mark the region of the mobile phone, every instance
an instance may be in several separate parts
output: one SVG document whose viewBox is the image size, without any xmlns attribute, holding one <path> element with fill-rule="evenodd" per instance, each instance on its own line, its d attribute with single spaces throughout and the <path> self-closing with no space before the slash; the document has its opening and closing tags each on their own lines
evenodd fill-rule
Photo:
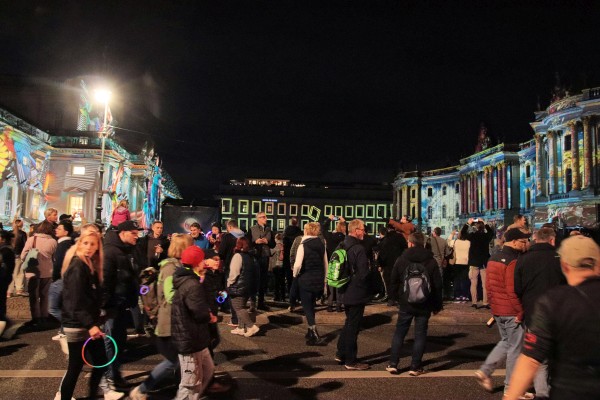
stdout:
<svg viewBox="0 0 600 400">
<path fill-rule="evenodd" d="M 478 222 L 479 220 L 479 218 L 475 218 L 474 217 L 473 222 Z"/>
<path fill-rule="evenodd" d="M 335 216 L 333 219 L 333 221 L 338 221 L 339 219 L 339 217 Z"/>
</svg>

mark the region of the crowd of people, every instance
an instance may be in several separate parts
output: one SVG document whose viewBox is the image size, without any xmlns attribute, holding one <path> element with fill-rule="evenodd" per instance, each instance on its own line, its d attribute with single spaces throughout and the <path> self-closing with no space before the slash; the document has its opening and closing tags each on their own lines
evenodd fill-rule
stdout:
<svg viewBox="0 0 600 400">
<path fill-rule="evenodd" d="M 600 393 L 600 346 L 595 342 L 599 329 L 600 250 L 594 240 L 580 235 L 563 240 L 559 249 L 556 229 L 550 224 L 530 232 L 525 216 L 516 215 L 514 223 L 499 233 L 492 224 L 472 219 L 445 239 L 437 226 L 426 236 L 404 215 L 400 221 L 391 220 L 376 236 L 369 233 L 363 220 L 330 215 L 320 222 L 309 222 L 301 229 L 294 217 L 283 233 L 272 232 L 264 212 L 256 214 L 257 223 L 244 233 L 233 219 L 227 222 L 224 233 L 216 223 L 206 235 L 198 223 L 191 224 L 189 233 L 165 235 L 162 221 L 154 221 L 145 235 L 137 222 L 130 219 L 126 203 L 120 204 L 106 233 L 95 224 L 84 224 L 75 229 L 69 215 L 59 216 L 56 209 L 46 209 L 45 218 L 29 235 L 22 231 L 23 221 L 15 218 L 12 231 L 0 229 L 0 254 L 2 258 L 0 320 L 7 326 L 6 298 L 28 295 L 32 319 L 22 327 L 26 330 L 46 330 L 53 319 L 61 323 L 59 332 L 52 338 L 64 344 L 69 364 L 54 399 L 71 400 L 85 361 L 96 365 L 88 382 L 91 397 L 100 389 L 106 399 L 121 399 L 128 391 L 130 399 L 143 400 L 178 369 L 181 375 L 176 399 L 196 399 L 205 392 L 226 392 L 230 387 L 214 378 L 214 350 L 219 344 L 218 313 L 229 314 L 230 334 L 251 338 L 261 331 L 251 315 L 259 310 L 268 311 L 267 296 L 271 289 L 274 304 L 288 306 L 293 313 L 300 303 L 307 323 L 306 344 L 313 347 L 327 345 L 317 328 L 315 307 L 320 301 L 328 312 L 345 312 L 345 320 L 335 349 L 335 358 L 346 370 L 365 370 L 371 367 L 358 356 L 358 338 L 366 305 L 377 301 L 399 309 L 386 371 L 397 375 L 402 345 L 414 319 L 414 342 L 408 375 L 417 376 L 426 373 L 422 364 L 430 317 L 442 311 L 444 300 L 490 310 L 501 338 L 474 376 L 485 390 L 493 391 L 491 375 L 498 366 L 506 364 L 504 390 L 507 399 L 527 399 L 535 396 L 527 391 L 533 382 L 536 398 L 568 398 Z M 156 348 L 163 358 L 142 384 L 131 389 L 121 373 L 122 351 L 127 346 L 127 327 L 132 319 L 136 334 L 154 337 Z M 334 284 L 331 272 L 341 249 L 347 282 Z M 81 357 L 85 345 L 87 360 Z"/>
</svg>

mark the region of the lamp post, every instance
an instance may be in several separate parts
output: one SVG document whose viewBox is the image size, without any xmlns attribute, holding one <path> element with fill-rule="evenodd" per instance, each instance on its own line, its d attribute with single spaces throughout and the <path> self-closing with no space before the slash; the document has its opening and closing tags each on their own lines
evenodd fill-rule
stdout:
<svg viewBox="0 0 600 400">
<path fill-rule="evenodd" d="M 100 132 L 101 142 L 101 156 L 99 168 L 99 183 L 96 210 L 96 218 L 95 223 L 100 226 L 104 226 L 101 215 L 102 211 L 103 189 L 104 161 L 105 145 L 105 141 L 108 134 L 107 126 L 108 104 L 111 94 L 111 92 L 107 90 L 96 91 L 96 99 L 104 103 L 104 114 L 102 131 Z"/>
</svg>

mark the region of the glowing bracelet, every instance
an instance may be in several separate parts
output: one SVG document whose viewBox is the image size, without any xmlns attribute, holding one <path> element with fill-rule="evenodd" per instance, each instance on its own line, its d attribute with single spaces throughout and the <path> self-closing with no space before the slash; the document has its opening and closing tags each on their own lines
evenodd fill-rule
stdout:
<svg viewBox="0 0 600 400">
<path fill-rule="evenodd" d="M 102 368 L 107 366 L 114 362 L 117 356 L 118 352 L 118 348 L 116 342 L 111 336 L 107 335 L 104 336 L 108 338 L 112 341 L 115 350 L 113 358 L 110 361 L 103 365 L 99 366 L 93 365 L 88 362 L 85 357 L 85 350 L 86 346 L 91 339 L 92 341 L 92 337 L 89 337 L 85 342 L 82 348 L 82 353 L 81 353 L 84 363 L 93 368 Z"/>
<path fill-rule="evenodd" d="M 149 286 L 145 285 L 142 285 L 140 288 L 140 294 L 142 295 L 146 295 L 149 291 L 150 290 Z"/>
</svg>

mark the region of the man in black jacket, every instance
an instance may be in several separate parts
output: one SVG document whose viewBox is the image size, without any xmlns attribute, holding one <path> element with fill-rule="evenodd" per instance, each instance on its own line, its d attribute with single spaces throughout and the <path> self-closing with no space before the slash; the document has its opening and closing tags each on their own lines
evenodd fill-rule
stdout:
<svg viewBox="0 0 600 400">
<path fill-rule="evenodd" d="M 566 283 L 566 279 L 562 273 L 559 256 L 555 249 L 555 233 L 552 228 L 546 227 L 537 231 L 535 235 L 535 242 L 528 251 L 518 258 L 515 269 L 514 282 L 514 291 L 520 299 L 524 310 L 524 320 L 525 328 L 531 325 L 535 305 L 539 297 L 545 294 L 552 288 Z M 543 362 L 538 370 L 534 382 L 536 397 L 549 397 L 549 391 L 547 362 Z"/>
<path fill-rule="evenodd" d="M 290 262 L 290 257 L 292 245 L 296 237 L 302 236 L 303 232 L 298 226 L 298 220 L 295 216 L 290 219 L 290 225 L 284 230 L 283 237 L 283 249 L 284 255 L 282 267 L 286 278 L 286 285 L 288 293 L 288 296 L 291 288 L 293 278 L 292 271 L 292 266 Z"/>
<path fill-rule="evenodd" d="M 399 302 L 399 313 L 396 328 L 392 342 L 390 360 L 386 370 L 393 374 L 398 373 L 397 367 L 403 342 L 412 322 L 415 318 L 414 341 L 412 359 L 409 372 L 410 376 L 418 376 L 424 373 L 421 365 L 426 343 L 428 324 L 429 319 L 432 313 L 437 314 L 442 308 L 442 279 L 438 265 L 431 251 L 425 248 L 425 236 L 418 231 L 409 235 L 408 248 L 396 262 L 392 272 L 390 294 L 397 298 Z M 423 303 L 409 303 L 408 292 L 404 290 L 407 268 L 420 268 L 426 276 L 430 285 L 430 293 Z"/>
<path fill-rule="evenodd" d="M 373 294 L 368 279 L 370 269 L 365 249 L 361 243 L 364 237 L 365 229 L 364 222 L 358 218 L 350 222 L 348 226 L 348 234 L 343 242 L 348 258 L 348 265 L 352 274 L 350 281 L 341 290 L 345 291 L 343 300 L 345 308 L 346 319 L 338 340 L 335 360 L 344 364 L 345 368 L 349 370 L 368 370 L 370 365 L 357 362 L 357 339 L 366 304 L 371 300 Z"/>
<path fill-rule="evenodd" d="M 196 246 L 191 246 L 183 251 L 181 258 L 183 267 L 176 270 L 173 277 L 173 284 L 176 291 L 172 303 L 171 331 L 173 344 L 177 350 L 180 364 L 181 379 L 175 399 L 186 399 L 199 398 L 211 381 L 214 370 L 214 365 L 208 348 L 210 343 L 209 323 L 216 323 L 216 316 L 211 314 L 204 287 L 199 278 L 204 269 L 204 252 Z"/>
<path fill-rule="evenodd" d="M 108 368 L 106 376 L 108 382 L 102 382 L 101 385 L 104 390 L 107 383 L 110 389 L 120 388 L 128 386 L 121 376 L 120 369 L 122 351 L 125 347 L 127 338 L 127 309 L 138 305 L 139 286 L 133 255 L 133 250 L 138 238 L 140 227 L 136 221 L 128 220 L 118 225 L 116 230 L 108 230 L 104 240 L 104 250 L 102 296 L 102 306 L 107 312 L 107 320 L 105 324 L 105 333 L 115 340 L 119 349 L 116 360 Z M 114 354 L 114 347 L 110 339 L 105 338 L 107 356 L 110 360 Z"/>
<path fill-rule="evenodd" d="M 138 239 L 135 250 L 135 257 L 136 263 L 141 270 L 142 270 L 148 267 L 152 267 L 159 271 L 159 262 L 167 258 L 168 250 L 170 243 L 167 236 L 163 235 L 164 227 L 163 223 L 157 220 L 152 223 L 151 230 L 147 235 Z"/>
<path fill-rule="evenodd" d="M 388 302 L 388 306 L 392 306 L 396 304 L 390 295 L 391 283 L 391 276 L 393 268 L 397 260 L 403 253 L 408 246 L 407 242 L 403 235 L 395 230 L 392 226 L 388 224 L 387 232 L 379 245 L 379 256 L 378 254 L 379 267 L 382 271 L 386 289 L 384 301 L 387 297 Z"/>
</svg>

